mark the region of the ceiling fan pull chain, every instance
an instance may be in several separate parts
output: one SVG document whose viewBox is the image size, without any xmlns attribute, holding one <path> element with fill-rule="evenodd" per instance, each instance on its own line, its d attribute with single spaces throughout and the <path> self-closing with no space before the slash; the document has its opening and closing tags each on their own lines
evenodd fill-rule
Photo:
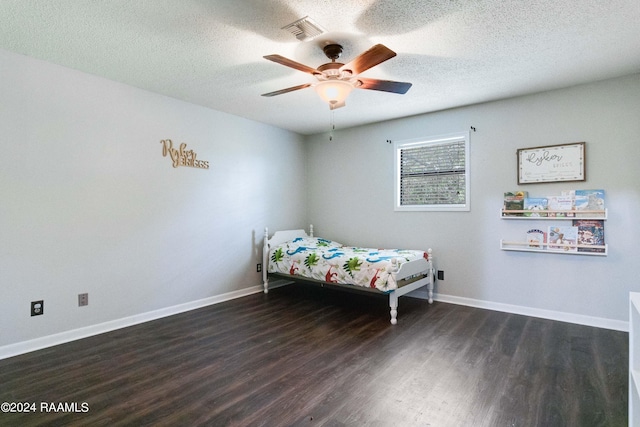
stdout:
<svg viewBox="0 0 640 427">
<path fill-rule="evenodd" d="M 331 110 L 330 113 L 330 128 L 329 141 L 331 142 L 333 139 L 333 132 L 335 129 L 335 121 L 334 110 Z"/>
</svg>

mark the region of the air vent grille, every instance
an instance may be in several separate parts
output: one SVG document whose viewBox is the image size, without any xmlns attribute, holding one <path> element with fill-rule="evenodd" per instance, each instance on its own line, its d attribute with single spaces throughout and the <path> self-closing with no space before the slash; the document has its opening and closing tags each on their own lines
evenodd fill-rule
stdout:
<svg viewBox="0 0 640 427">
<path fill-rule="evenodd" d="M 305 41 L 310 40 L 318 36 L 327 32 L 327 31 L 309 17 L 306 16 L 292 23 L 281 28 L 290 32 L 297 38 L 297 39 L 301 41 Z"/>
</svg>

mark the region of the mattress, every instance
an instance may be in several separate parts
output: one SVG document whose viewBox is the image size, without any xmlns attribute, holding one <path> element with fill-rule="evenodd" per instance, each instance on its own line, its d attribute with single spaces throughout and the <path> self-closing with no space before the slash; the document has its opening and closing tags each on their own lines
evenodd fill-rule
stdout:
<svg viewBox="0 0 640 427">
<path fill-rule="evenodd" d="M 346 246 L 337 242 L 317 237 L 299 237 L 270 248 L 268 267 L 268 273 L 278 273 L 307 278 L 332 283 L 337 283 L 377 289 L 383 292 L 393 291 L 398 288 L 398 280 L 395 275 L 402 264 L 428 257 L 428 252 L 420 250 L 385 249 L 377 249 Z"/>
</svg>

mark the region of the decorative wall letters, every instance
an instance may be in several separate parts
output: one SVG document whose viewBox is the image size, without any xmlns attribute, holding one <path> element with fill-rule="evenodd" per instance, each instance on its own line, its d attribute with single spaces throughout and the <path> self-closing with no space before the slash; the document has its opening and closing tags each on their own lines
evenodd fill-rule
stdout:
<svg viewBox="0 0 640 427">
<path fill-rule="evenodd" d="M 174 168 L 181 166 L 191 167 L 205 169 L 209 169 L 209 163 L 210 162 L 196 159 L 197 155 L 193 150 L 186 150 L 187 143 L 182 143 L 177 149 L 173 147 L 173 142 L 169 139 L 159 141 L 164 146 L 162 151 L 164 158 L 169 154 Z"/>
</svg>

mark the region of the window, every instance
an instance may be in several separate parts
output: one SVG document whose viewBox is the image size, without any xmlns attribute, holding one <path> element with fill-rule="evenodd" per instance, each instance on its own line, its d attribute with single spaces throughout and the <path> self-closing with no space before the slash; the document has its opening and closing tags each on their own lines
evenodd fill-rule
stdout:
<svg viewBox="0 0 640 427">
<path fill-rule="evenodd" d="M 470 211 L 469 177 L 469 132 L 464 132 L 447 135 L 395 142 L 395 211 Z"/>
</svg>

